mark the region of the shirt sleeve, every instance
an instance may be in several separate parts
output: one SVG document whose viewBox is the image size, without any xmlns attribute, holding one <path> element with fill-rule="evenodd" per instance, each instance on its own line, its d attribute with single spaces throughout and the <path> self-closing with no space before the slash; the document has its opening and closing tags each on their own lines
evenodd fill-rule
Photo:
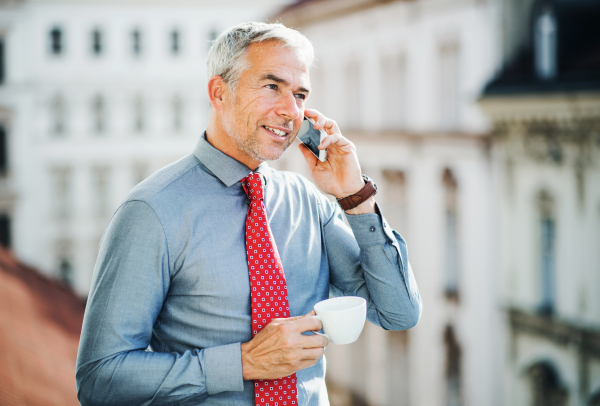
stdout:
<svg viewBox="0 0 600 406">
<path fill-rule="evenodd" d="M 321 205 L 324 212 L 324 221 L 323 230 L 330 271 L 330 292 L 332 296 L 359 296 L 367 299 L 367 320 L 387 330 L 404 330 L 413 327 L 418 323 L 422 310 L 422 302 L 409 260 L 406 242 L 398 233 L 390 228 L 377 205 L 377 213 L 357 215 L 345 215 L 350 227 L 343 222 L 343 212 L 338 205 L 323 199 Z"/>
<path fill-rule="evenodd" d="M 191 349 L 181 353 L 167 353 L 153 352 L 149 349 L 153 328 L 170 286 L 169 254 L 166 236 L 159 219 L 149 204 L 142 201 L 130 201 L 121 206 L 111 221 L 102 239 L 85 313 L 77 359 L 76 376 L 78 397 L 82 405 L 155 405 L 177 404 L 189 401 L 200 402 L 209 395 L 225 391 L 243 391 L 243 385 L 240 343 L 204 349 Z"/>
</svg>

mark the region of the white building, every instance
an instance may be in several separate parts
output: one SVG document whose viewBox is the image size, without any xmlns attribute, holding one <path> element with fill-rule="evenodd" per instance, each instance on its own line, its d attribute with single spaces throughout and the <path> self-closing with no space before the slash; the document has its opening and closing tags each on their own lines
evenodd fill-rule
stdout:
<svg viewBox="0 0 600 406">
<path fill-rule="evenodd" d="M 261 19 L 276 7 L 281 7 L 286 1 L 266 0 L 249 2 L 188 0 L 139 2 L 126 0 L 115 2 L 97 0 L 73 1 L 33 0 L 1 3 L 0 10 L 0 82 L 0 231 L 0 241 L 9 241 L 18 258 L 72 284 L 80 294 L 87 295 L 100 238 L 114 210 L 132 187 L 157 169 L 190 153 L 207 122 L 209 105 L 206 95 L 206 56 L 212 39 L 225 28 L 247 20 Z"/>
<path fill-rule="evenodd" d="M 499 208 L 498 257 L 501 299 L 504 315 L 506 356 L 503 361 L 505 397 L 505 405 L 600 406 L 600 214 L 600 60 L 597 55 L 600 44 L 600 4 L 596 1 L 527 1 L 505 2 L 502 16 L 505 41 L 503 52 L 505 64 L 501 73 L 487 86 L 481 103 L 493 120 L 493 158 Z"/>
<path fill-rule="evenodd" d="M 326 351 L 328 364 L 327 381 L 332 405 L 498 405 L 502 403 L 500 336 L 500 314 L 496 291 L 498 282 L 493 229 L 496 209 L 490 155 L 489 123 L 477 103 L 479 95 L 500 61 L 499 24 L 496 6 L 491 2 L 457 0 L 388 1 L 354 0 L 300 1 L 274 17 L 306 34 L 315 45 L 317 62 L 310 75 L 314 93 L 306 103 L 338 122 L 344 135 L 356 143 L 363 171 L 376 180 L 381 192 L 377 197 L 390 224 L 406 238 L 411 262 L 424 303 L 423 314 L 418 326 L 406 332 L 387 332 L 368 324 L 358 342 L 348 346 L 330 346 Z M 277 163 L 280 167 L 306 173 L 305 163 L 298 153 L 290 151 Z"/>
</svg>

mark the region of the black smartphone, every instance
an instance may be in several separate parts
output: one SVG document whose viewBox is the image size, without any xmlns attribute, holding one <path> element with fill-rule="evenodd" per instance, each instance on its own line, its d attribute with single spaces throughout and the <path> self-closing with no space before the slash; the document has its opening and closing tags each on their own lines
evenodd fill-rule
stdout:
<svg viewBox="0 0 600 406">
<path fill-rule="evenodd" d="M 326 160 L 327 154 L 326 150 L 319 150 L 318 147 L 322 141 L 327 135 L 325 131 L 315 129 L 313 120 L 306 117 L 305 116 L 302 125 L 298 132 L 297 137 L 319 160 L 323 162 Z"/>
</svg>

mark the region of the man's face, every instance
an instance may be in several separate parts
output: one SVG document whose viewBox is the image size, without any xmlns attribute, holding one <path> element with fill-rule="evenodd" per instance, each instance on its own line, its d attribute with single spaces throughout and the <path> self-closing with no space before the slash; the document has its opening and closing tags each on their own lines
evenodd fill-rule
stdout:
<svg viewBox="0 0 600 406">
<path fill-rule="evenodd" d="M 302 58 L 298 51 L 284 47 L 276 40 L 253 44 L 248 48 L 245 57 L 251 68 L 243 72 L 240 78 L 233 98 L 229 97 L 223 104 L 223 128 L 235 145 L 237 154 L 236 158 L 252 168 L 267 160 L 277 160 L 294 139 L 303 121 L 304 105 L 310 89 L 309 68 Z"/>
</svg>

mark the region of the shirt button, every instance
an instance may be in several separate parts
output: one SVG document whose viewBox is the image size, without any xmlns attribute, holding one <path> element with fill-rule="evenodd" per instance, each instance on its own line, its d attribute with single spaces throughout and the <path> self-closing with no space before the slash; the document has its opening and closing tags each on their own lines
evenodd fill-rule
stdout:
<svg viewBox="0 0 600 406">
<path fill-rule="evenodd" d="M 370 229 L 371 232 L 375 232 L 376 228 L 373 226 L 371 226 Z"/>
</svg>

